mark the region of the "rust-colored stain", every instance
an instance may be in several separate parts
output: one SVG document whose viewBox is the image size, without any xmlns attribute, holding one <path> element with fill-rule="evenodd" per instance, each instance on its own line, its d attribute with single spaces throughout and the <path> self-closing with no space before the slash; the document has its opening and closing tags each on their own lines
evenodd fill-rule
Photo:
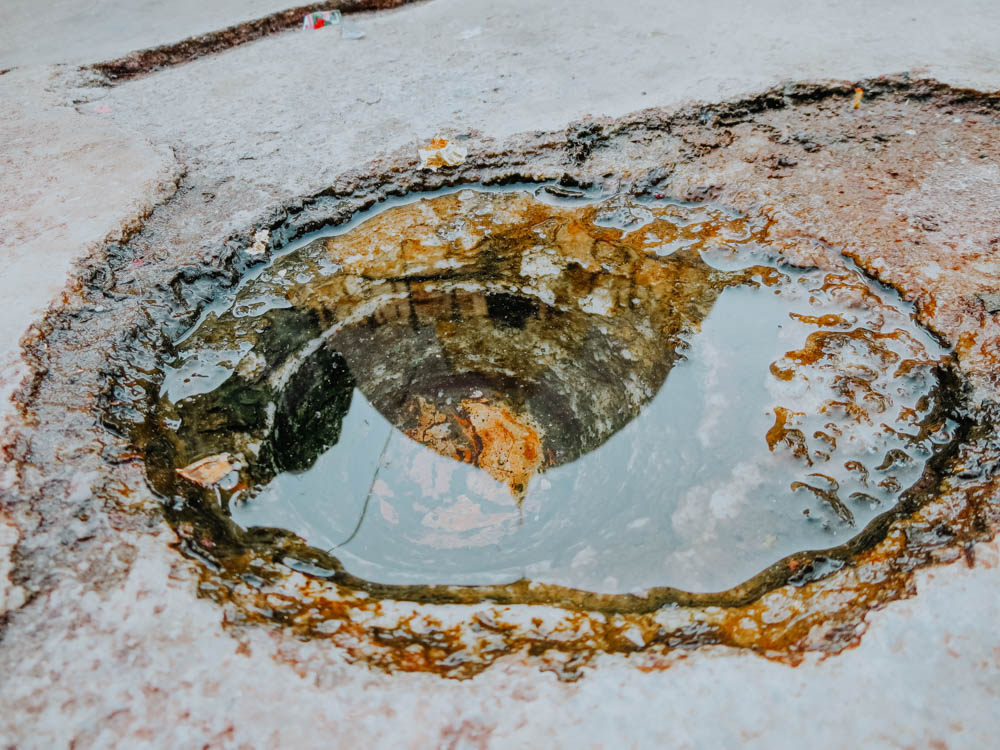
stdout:
<svg viewBox="0 0 1000 750">
<path fill-rule="evenodd" d="M 788 447 L 794 455 L 803 459 L 811 466 L 812 462 L 805 436 L 800 429 L 790 426 L 790 422 L 797 416 L 805 416 L 800 412 L 793 412 L 784 407 L 776 407 L 775 412 L 775 424 L 766 432 L 765 439 L 772 453 L 780 444 Z"/>
<path fill-rule="evenodd" d="M 541 443 L 537 431 L 531 427 L 526 418 L 519 419 L 504 407 L 486 402 L 463 400 L 462 407 L 467 413 L 477 445 L 482 446 L 473 463 L 510 488 L 513 495 L 519 499 L 523 498 L 531 478 L 538 470 L 542 463 Z"/>
<path fill-rule="evenodd" d="M 525 415 L 515 415 L 507 406 L 483 400 L 463 399 L 455 409 L 444 410 L 420 397 L 418 411 L 418 424 L 405 431 L 408 436 L 446 457 L 476 466 L 509 488 L 513 497 L 519 501 L 525 496 L 531 479 L 543 465 L 542 447 L 537 428 L 532 425 L 530 417 Z"/>
<path fill-rule="evenodd" d="M 445 414 L 421 398 L 419 425 L 406 431 L 407 435 L 443 455 L 475 466 L 508 487 L 513 497 L 519 501 L 523 500 L 532 478 L 544 463 L 538 429 L 532 426 L 530 417 L 514 415 L 508 407 L 483 400 L 462 399 L 457 410 Z M 461 436 L 457 441 L 454 436 L 456 432 Z"/>
</svg>

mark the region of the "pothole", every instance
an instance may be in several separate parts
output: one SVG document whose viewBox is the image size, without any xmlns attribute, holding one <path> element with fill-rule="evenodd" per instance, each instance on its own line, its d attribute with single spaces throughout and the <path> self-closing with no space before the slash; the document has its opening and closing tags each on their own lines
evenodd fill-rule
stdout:
<svg viewBox="0 0 1000 750">
<path fill-rule="evenodd" d="M 841 558 L 872 520 L 913 492 L 927 461 L 954 436 L 935 374 L 946 352 L 914 322 L 908 307 L 846 264 L 821 270 L 792 267 L 767 246 L 767 221 L 711 205 L 509 188 L 491 191 L 467 189 L 385 208 L 290 250 L 243 282 L 238 292 L 217 303 L 183 336 L 165 370 L 157 408 L 139 432 L 152 484 L 177 516 L 208 530 L 211 555 L 235 556 L 279 546 L 283 564 L 387 597 L 427 600 L 442 586 L 466 585 L 488 600 L 514 582 L 547 587 L 553 601 L 593 594 L 589 600 L 614 610 L 612 595 L 670 589 L 742 599 L 747 580 L 759 589 L 785 582 L 765 572 L 785 556 L 815 550 Z"/>
<path fill-rule="evenodd" d="M 467 163 L 431 174 L 410 151 L 342 177 L 330 189 L 284 204 L 234 237 L 191 238 L 222 209 L 180 197 L 161 207 L 137 235 L 95 256 L 61 308 L 50 313 L 26 344 L 33 376 L 19 395 L 24 423 L 6 446 L 24 502 L 6 505 L 22 531 L 12 576 L 36 603 L 62 579 L 101 591 L 129 574 L 165 515 L 182 556 L 161 552 L 198 578 L 198 594 L 216 601 L 226 629 L 268 628 L 281 650 L 295 638 L 331 645 L 330 653 L 384 668 L 470 677 L 502 657 L 525 658 L 570 680 L 598 654 L 631 654 L 640 667 L 661 668 L 683 650 L 717 643 L 796 663 L 808 652 L 834 653 L 858 642 L 870 611 L 914 592 L 914 569 L 932 563 L 975 559 L 973 542 L 991 536 L 996 519 L 996 322 L 990 313 L 993 223 L 968 207 L 969 180 L 956 177 L 960 155 L 978 155 L 976 194 L 995 186 L 995 100 L 926 82 L 866 82 L 864 105 L 854 110 L 850 85 L 785 87 L 747 100 L 671 114 L 652 112 L 497 144 L 471 142 Z M 29 603 L 23 617 L 44 618 L 45 609 Z M 246 242 L 264 226 L 272 241 Z"/>
</svg>

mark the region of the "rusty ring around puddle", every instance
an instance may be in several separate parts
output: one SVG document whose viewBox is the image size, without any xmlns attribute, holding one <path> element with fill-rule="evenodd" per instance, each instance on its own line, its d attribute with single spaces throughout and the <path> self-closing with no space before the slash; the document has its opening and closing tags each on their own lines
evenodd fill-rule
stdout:
<svg viewBox="0 0 1000 750">
<path fill-rule="evenodd" d="M 989 536 L 990 501 L 994 491 L 990 464 L 994 416 L 987 406 L 973 412 L 966 401 L 966 385 L 956 365 L 942 367 L 940 377 L 952 417 L 960 424 L 955 441 L 928 464 L 919 488 L 901 505 L 877 518 L 854 540 L 834 550 L 797 554 L 782 560 L 741 586 L 720 594 L 693 594 L 666 589 L 645 597 L 624 595 L 609 597 L 522 582 L 490 591 L 477 587 L 421 587 L 421 593 L 387 589 L 351 579 L 344 571 L 292 570 L 284 563 L 290 539 L 281 533 L 260 541 L 269 554 L 250 551 L 234 556 L 220 555 L 203 517 L 195 522 L 169 507 L 165 512 L 178 534 L 180 552 L 199 561 L 200 594 L 223 604 L 229 624 L 272 624 L 304 637 L 329 639 L 351 657 L 391 670 L 428 671 L 459 678 L 474 675 L 502 656 L 526 652 L 536 654 L 563 679 L 576 679 L 582 666 L 600 652 L 647 653 L 651 659 L 671 650 L 715 644 L 746 648 L 795 663 L 808 651 L 836 652 L 858 641 L 867 611 L 910 593 L 912 569 L 970 553 L 972 542 Z M 152 318 L 166 328 L 172 320 L 192 322 L 206 289 L 232 284 L 233 275 L 208 267 L 177 273 L 178 284 L 154 291 L 170 314 Z M 294 215 L 275 224 L 277 239 L 283 242 L 323 224 L 343 222 L 354 212 L 372 206 L 380 195 L 378 178 L 341 194 L 349 208 L 337 204 L 322 217 L 313 211 L 306 222 L 296 224 Z M 453 176 L 412 180 L 406 191 L 484 181 L 473 161 Z M 490 166 L 489 181 L 536 181 L 539 175 Z M 156 335 L 134 338 L 126 345 L 153 352 L 163 339 Z M 255 262 L 237 251 L 228 262 L 238 276 Z M 110 389 L 126 372 L 113 366 L 106 380 Z M 591 184 L 591 178 L 565 176 L 567 184 Z M 121 400 L 121 393 L 104 401 L 105 413 L 109 402 Z M 647 188 L 640 180 L 632 186 L 637 192 Z M 186 298 L 183 288 L 197 291 Z"/>
<path fill-rule="evenodd" d="M 362 343 L 374 320 L 383 314 L 368 312 L 368 299 L 388 293 L 390 317 L 406 336 L 417 319 L 412 295 L 419 296 L 422 313 L 432 325 L 442 313 L 451 314 L 456 303 L 447 288 L 437 289 L 435 280 L 429 282 L 435 290 L 428 295 L 417 290 L 421 281 L 403 281 L 399 279 L 424 279 L 436 256 L 423 260 L 407 260 L 404 266 L 417 265 L 407 272 L 393 260 L 379 272 L 377 261 L 361 261 L 355 254 L 359 249 L 355 240 L 338 253 L 351 255 L 354 271 L 339 273 L 322 282 L 319 300 L 309 301 L 310 297 L 293 286 L 284 293 L 293 303 L 291 308 L 278 307 L 276 317 L 258 333 L 245 333 L 244 312 L 236 317 L 224 316 L 203 334 L 211 341 L 241 342 L 266 355 L 252 357 L 253 372 L 234 375 L 220 391 L 222 401 L 206 396 L 195 397 L 191 408 L 168 407 L 168 415 L 150 417 L 134 435 L 146 457 L 150 481 L 160 496 L 168 499 L 169 514 L 175 526 L 183 525 L 193 539 L 203 539 L 201 554 L 209 556 L 221 565 L 248 554 L 268 555 L 299 572 L 322 579 L 380 598 L 426 603 L 451 604 L 489 601 L 498 604 L 560 603 L 565 606 L 609 614 L 654 612 L 666 605 L 736 606 L 751 602 L 763 594 L 790 581 L 802 583 L 836 569 L 884 536 L 888 521 L 913 511 L 937 480 L 939 468 L 959 443 L 958 436 L 937 447 L 924 477 L 901 495 L 900 501 L 869 523 L 853 538 L 826 549 L 803 552 L 771 564 L 762 571 L 730 589 L 709 593 L 695 593 L 673 587 L 657 586 L 638 593 L 599 593 L 526 579 L 497 585 L 404 585 L 379 583 L 351 574 L 332 551 L 316 548 L 293 534 L 258 526 L 245 530 L 229 520 L 229 507 L 247 486 L 263 486 L 279 472 L 307 470 L 331 442 L 317 442 L 314 433 L 328 429 L 339 435 L 345 399 L 342 389 L 358 388 L 398 430 L 424 443 L 414 432 L 413 413 L 422 421 L 431 417 L 436 425 L 448 416 L 435 410 L 427 416 L 427 406 L 414 406 L 411 396 L 403 397 L 392 384 L 405 383 L 409 392 L 417 381 L 430 380 L 428 388 L 436 392 L 447 380 L 450 369 L 433 350 L 408 352 L 401 362 L 383 361 L 378 354 L 350 354 L 356 348 L 371 352 L 373 346 Z M 719 293 L 732 285 L 780 285 L 783 274 L 766 266 L 753 265 L 739 272 L 714 271 L 700 261 L 697 250 L 685 250 L 671 257 L 669 262 L 650 260 L 637 251 L 614 244 L 614 233 L 594 227 L 590 228 L 598 252 L 613 258 L 624 252 L 625 266 L 595 265 L 591 272 L 607 284 L 612 266 L 633 284 L 646 284 L 644 291 L 632 290 L 629 313 L 621 313 L 625 320 L 602 316 L 602 348 L 606 339 L 617 342 L 614 348 L 627 346 L 612 332 L 617 325 L 630 330 L 650 329 L 651 341 L 636 354 L 635 342 L 626 363 L 630 375 L 647 385 L 647 392 L 656 395 L 676 359 L 677 333 L 683 327 L 698 327 Z M 482 242 L 469 250 L 458 249 L 450 251 L 429 247 L 422 252 L 444 252 L 450 261 L 463 263 L 460 275 L 462 294 L 471 294 L 471 279 L 493 279 L 486 288 L 493 288 L 506 277 L 496 275 L 500 266 L 512 264 L 517 268 L 522 260 L 518 242 L 536 249 L 538 241 L 534 227 L 553 223 L 556 214 L 525 198 L 510 200 L 496 195 L 485 204 L 507 217 L 512 210 L 525 213 L 521 222 L 495 228 L 500 232 L 495 241 L 492 227 Z M 620 398 L 590 394 L 586 383 L 580 383 L 578 399 L 593 399 L 587 407 L 576 407 L 585 421 L 559 425 L 550 417 L 543 420 L 546 430 L 537 426 L 528 433 L 535 441 L 526 445 L 534 457 L 547 452 L 550 466 L 568 462 L 598 446 L 637 415 Z M 336 354 L 330 362 L 325 348 L 307 355 L 283 355 L 273 342 L 300 341 L 304 352 L 313 352 L 319 331 L 335 322 L 340 335 L 356 326 L 363 332 L 361 342 L 350 335 L 333 348 L 347 356 L 351 374 L 344 384 L 335 384 L 332 374 L 349 367 Z M 473 335 L 474 361 L 468 364 L 475 371 L 482 371 L 483 345 L 491 351 L 490 358 L 502 372 L 515 365 L 507 360 L 528 358 L 529 351 L 511 353 L 492 351 L 499 343 L 490 344 Z M 955 397 L 948 397 L 939 368 L 933 410 L 921 421 L 940 424 L 947 420 L 960 421 L 949 407 Z M 438 330 L 437 337 L 445 336 L 446 360 L 464 359 L 460 348 L 464 330 L 471 325 L 467 319 L 463 325 Z M 737 227 L 750 233 L 741 241 L 767 245 L 767 221 L 731 217 L 723 223 L 738 221 Z M 584 272 L 576 263 L 594 263 L 577 257 L 572 266 L 579 269 L 575 282 L 564 284 L 557 296 L 572 303 L 575 294 L 594 294 L 594 287 L 581 285 Z M 527 466 L 509 476 L 493 471 L 495 480 L 512 485 L 510 490 L 523 499 L 523 489 L 536 469 Z M 560 362 L 592 361 L 593 352 L 583 360 L 584 352 L 563 350 L 560 341 L 525 332 L 519 338 L 537 336 L 561 353 L 554 358 Z M 455 454 L 455 438 L 448 438 L 434 448 L 452 459 L 472 461 L 473 445 L 459 447 L 464 458 Z M 444 203 L 446 212 L 462 207 L 465 214 L 477 215 L 486 207 L 466 206 L 467 201 L 453 194 Z M 608 369 L 615 355 L 602 349 L 591 366 Z M 323 250 L 324 245 L 312 244 L 309 264 L 333 251 L 336 243 Z M 298 426 L 284 418 L 285 412 L 316 414 Z M 533 293 L 536 300 L 553 295 L 551 268 L 546 287 Z M 270 427 L 273 417 L 265 417 L 264 404 L 278 404 L 276 426 Z M 583 216 L 608 205 L 606 200 L 591 199 Z M 294 264 L 269 277 L 281 282 L 287 273 L 298 275 Z M 234 471 L 230 484 L 238 487 L 235 491 L 217 486 L 220 479 Z M 525 279 L 516 270 L 504 288 L 514 288 Z M 365 309 L 364 317 L 353 324 L 339 321 L 355 319 L 354 306 Z M 280 373 L 282 385 L 276 393 L 267 384 Z M 554 413 L 557 418 L 570 412 L 567 404 L 558 404 Z M 458 272 L 448 269 L 431 278 L 443 281 Z M 410 304 L 393 302 L 401 291 L 397 287 L 404 289 Z M 460 390 L 463 394 L 471 386 L 467 376 L 460 376 Z M 490 247 L 500 245 L 506 261 L 495 258 Z M 354 288 L 365 279 L 374 287 L 363 292 Z M 381 246 L 380 229 L 367 243 Z M 487 446 L 488 434 L 469 438 Z M 433 204 L 413 211 L 425 222 L 424 214 Z M 542 384 L 534 381 L 528 392 L 538 393 Z M 588 236 L 581 225 L 570 223 L 581 236 Z M 390 390 L 379 395 L 379 383 L 388 383 Z M 377 352 L 392 345 L 386 340 L 373 349 Z M 165 427 L 165 422 L 180 425 L 178 433 Z M 559 328 L 562 338 L 569 321 L 562 319 Z M 630 368 L 636 361 L 643 362 L 638 374 Z M 523 390 L 503 375 L 507 387 Z M 520 454 L 515 450 L 505 461 L 506 466 Z M 324 323 L 308 323 L 317 312 Z M 562 432 L 563 440 L 549 440 L 554 432 Z M 591 340 L 581 331 L 574 340 Z M 558 390 L 573 388 L 573 383 L 562 383 Z M 231 455 L 241 456 L 236 467 L 230 460 Z M 707 224 L 706 228 L 717 227 L 718 217 Z M 525 412 L 529 424 L 541 424 Z M 505 435 L 510 427 L 509 420 L 501 425 Z M 251 300 L 264 291 L 248 292 Z M 492 390 L 489 378 L 480 385 Z M 377 369 L 381 374 L 374 380 L 370 372 Z M 642 304 L 634 295 L 648 297 Z M 320 364 L 304 366 L 314 358 Z M 538 435 L 543 435 L 543 444 L 538 446 Z M 409 259 L 415 251 L 410 249 L 405 255 Z M 574 315 L 572 306 L 564 315 Z M 204 435 L 201 425 L 210 425 Z M 438 216 L 440 222 L 447 223 L 445 216 Z M 401 404 L 410 404 L 410 409 L 402 409 Z M 213 452 L 217 457 L 202 458 Z M 360 227 L 349 234 L 364 231 Z M 525 240 L 515 239 L 526 233 Z M 511 344 L 505 336 L 500 341 Z M 288 370 L 290 361 L 296 369 Z M 599 280 L 597 289 L 604 289 Z"/>
<path fill-rule="evenodd" d="M 367 660 L 393 668 L 428 669 L 452 676 L 471 675 L 506 652 L 526 648 L 566 655 L 556 671 L 570 679 L 577 674 L 586 654 L 731 641 L 725 634 L 737 612 L 742 630 L 752 630 L 745 620 L 766 616 L 767 607 L 759 608 L 765 595 L 785 587 L 797 600 L 813 581 L 824 581 L 827 588 L 842 569 L 850 570 L 885 554 L 884 548 L 898 543 L 898 535 L 890 534 L 895 522 L 911 517 L 938 495 L 959 450 L 974 426 L 962 412 L 962 384 L 951 367 L 938 367 L 939 392 L 948 417 L 960 424 L 954 438 L 928 461 L 921 479 L 892 509 L 879 515 L 855 537 L 830 549 L 801 552 L 782 559 L 738 586 L 722 592 L 694 593 L 668 587 L 654 588 L 643 594 L 603 594 L 522 580 L 510 584 L 489 586 L 385 585 L 351 575 L 332 555 L 309 546 L 292 534 L 275 529 L 255 529 L 235 541 L 220 506 L 190 492 L 185 501 L 166 504 L 166 516 L 179 534 L 181 552 L 202 562 L 202 594 L 237 606 L 236 621 L 273 621 L 314 637 L 369 640 L 369 646 L 354 649 Z M 501 607 L 517 606 L 524 616 L 534 612 L 522 605 L 547 605 L 544 628 L 534 616 L 527 621 L 507 620 Z M 456 612 L 468 609 L 469 617 L 448 627 Z M 689 616 L 695 611 L 709 614 L 705 620 Z M 446 605 L 466 605 L 460 610 Z"/>
</svg>

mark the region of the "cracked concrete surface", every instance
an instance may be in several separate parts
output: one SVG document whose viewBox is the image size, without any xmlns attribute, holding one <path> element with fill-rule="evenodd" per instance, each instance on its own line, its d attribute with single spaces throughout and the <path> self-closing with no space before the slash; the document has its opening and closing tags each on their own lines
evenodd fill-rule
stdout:
<svg viewBox="0 0 1000 750">
<path fill-rule="evenodd" d="M 633 2 L 611 9 L 595 2 L 434 2 L 356 19 L 369 34 L 355 43 L 325 32 L 281 34 L 105 91 L 68 68 L 35 68 L 39 63 L 85 63 L 251 18 L 247 3 L 161 18 L 147 38 L 110 27 L 103 16 L 86 16 L 53 28 L 49 51 L 8 44 L 0 86 L 3 99 L 0 193 L 4 262 L 0 282 L 8 306 L 1 346 L 9 395 L 17 368 L 16 340 L 65 282 L 70 263 L 121 232 L 163 199 L 202 217 L 214 203 L 245 209 L 163 229 L 172 244 L 208 248 L 284 203 L 334 182 L 340 174 L 442 132 L 497 136 L 563 126 L 585 114 L 616 116 L 648 106 L 672 107 L 690 99 L 713 101 L 755 91 L 784 80 L 824 77 L 841 79 L 908 70 L 988 91 L 1000 88 L 995 42 L 1000 8 L 988 2 L 894 4 L 824 3 L 692 4 Z M 222 610 L 194 594 L 195 581 L 168 544 L 173 534 L 162 524 L 147 533 L 126 532 L 136 556 L 119 584 L 99 592 L 79 584 L 57 586 L 33 603 L 54 615 L 30 650 L 9 629 L 0 642 L 15 679 L 0 679 L 0 744 L 16 747 L 109 746 L 309 747 L 364 742 L 413 747 L 654 746 L 990 747 L 1000 726 L 991 708 L 1000 691 L 1000 651 L 994 629 L 1000 610 L 997 544 L 978 545 L 974 568 L 958 564 L 917 573 L 916 596 L 869 615 L 869 628 L 859 647 L 794 668 L 721 648 L 671 657 L 668 669 L 644 673 L 618 659 L 602 658 L 580 683 L 566 684 L 518 659 L 503 662 L 470 682 L 458 683 L 427 675 L 384 675 L 350 663 L 318 642 L 274 642 L 264 629 L 237 640 L 219 628 Z M 9 579 L 9 552 L 21 534 L 0 517 L 0 613 L 14 621 L 24 595 Z M 5 28 L 12 39 L 37 33 L 34 16 L 24 12 Z M 954 193 L 973 189 L 976 175 L 958 170 L 948 183 Z M 917 216 L 927 196 L 918 191 L 901 208 Z M 978 197 L 985 211 L 996 205 L 993 194 Z M 280 3 L 258 3 L 262 13 L 280 9 Z M 89 47 L 88 28 L 105 35 Z"/>
</svg>

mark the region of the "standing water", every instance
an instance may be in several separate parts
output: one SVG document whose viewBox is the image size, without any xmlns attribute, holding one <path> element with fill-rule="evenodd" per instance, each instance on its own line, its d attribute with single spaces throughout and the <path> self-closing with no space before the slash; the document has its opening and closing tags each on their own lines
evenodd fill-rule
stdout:
<svg viewBox="0 0 1000 750">
<path fill-rule="evenodd" d="M 713 207 L 617 196 L 602 200 L 557 200 L 523 190 L 464 190 L 390 207 L 280 256 L 213 310 L 179 341 L 150 424 L 150 481 L 163 496 L 216 505 L 234 535 L 270 526 L 288 530 L 331 556 L 356 578 L 387 584 L 505 584 L 522 578 L 601 593 L 634 592 L 665 585 L 699 593 L 731 588 L 791 553 L 839 546 L 896 503 L 919 478 L 936 445 L 949 440 L 949 423 L 938 416 L 934 367 L 945 354 L 896 299 L 849 268 L 803 269 L 782 264 L 768 249 L 766 222 Z"/>
</svg>

